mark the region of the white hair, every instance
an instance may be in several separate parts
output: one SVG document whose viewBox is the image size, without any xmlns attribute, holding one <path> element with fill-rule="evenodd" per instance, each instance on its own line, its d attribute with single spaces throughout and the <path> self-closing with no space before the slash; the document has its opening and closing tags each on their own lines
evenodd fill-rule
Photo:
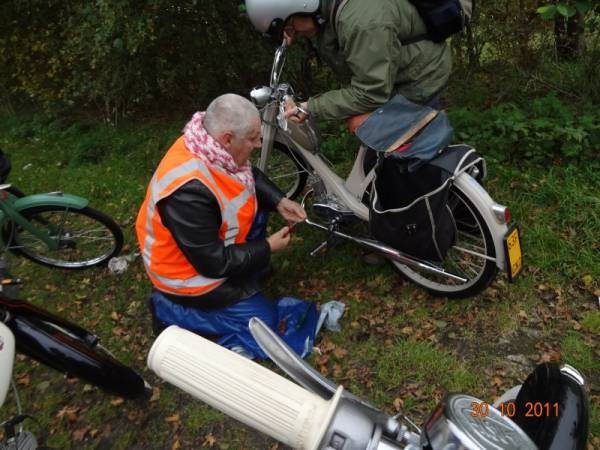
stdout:
<svg viewBox="0 0 600 450">
<path fill-rule="evenodd" d="M 203 123 L 204 127 L 211 136 L 215 137 L 225 132 L 231 132 L 237 137 L 245 137 L 252 131 L 256 123 L 256 119 L 260 117 L 257 109 L 252 102 L 245 98 L 236 94 L 228 93 L 220 96 L 214 99 L 207 108 Z"/>
</svg>

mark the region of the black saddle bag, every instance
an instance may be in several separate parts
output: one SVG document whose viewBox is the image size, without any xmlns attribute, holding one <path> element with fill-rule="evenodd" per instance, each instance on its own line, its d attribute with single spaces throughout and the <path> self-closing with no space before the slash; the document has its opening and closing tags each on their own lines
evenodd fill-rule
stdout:
<svg viewBox="0 0 600 450">
<path fill-rule="evenodd" d="M 407 170 L 411 161 L 380 157 L 376 167 L 376 176 L 372 193 L 370 213 L 370 229 L 373 237 L 401 251 L 417 258 L 434 261 L 443 261 L 448 250 L 454 242 L 456 230 L 453 215 L 448 205 L 448 197 L 451 173 L 431 164 L 422 164 L 415 172 Z"/>
<path fill-rule="evenodd" d="M 431 160 L 420 164 L 415 170 L 410 169 L 414 166 L 410 160 L 379 156 L 375 169 L 375 177 L 371 193 L 370 216 L 370 229 L 373 237 L 405 253 L 418 258 L 437 262 L 442 261 L 455 241 L 457 230 L 457 220 L 465 213 L 460 204 L 448 202 L 453 181 L 462 172 L 476 166 L 478 178 L 483 179 L 486 173 L 485 162 L 471 146 L 460 144 L 446 147 Z"/>
</svg>

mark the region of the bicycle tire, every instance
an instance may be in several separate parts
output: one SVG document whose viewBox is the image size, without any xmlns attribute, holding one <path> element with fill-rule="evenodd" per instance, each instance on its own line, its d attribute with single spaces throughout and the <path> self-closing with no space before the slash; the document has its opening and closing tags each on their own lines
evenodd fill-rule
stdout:
<svg viewBox="0 0 600 450">
<path fill-rule="evenodd" d="M 28 220 L 46 227 L 52 227 L 56 229 L 49 229 L 49 235 L 59 240 L 59 248 L 55 250 L 50 250 L 43 241 L 28 232 L 18 225 L 11 223 L 3 231 L 3 238 L 11 251 L 42 265 L 67 269 L 78 270 L 106 264 L 111 258 L 119 254 L 122 248 L 124 240 L 120 227 L 109 217 L 103 213 L 92 208 L 72 209 L 68 207 L 59 205 L 46 205 L 21 209 L 19 213 Z M 107 245 L 98 254 L 97 241 L 105 241 Z M 86 230 L 83 225 L 102 226 L 97 229 Z M 103 233 L 101 234 L 83 234 L 85 233 Z"/>
<path fill-rule="evenodd" d="M 267 165 L 266 173 L 269 179 L 284 193 L 287 198 L 293 199 L 297 198 L 304 189 L 308 178 L 308 165 L 300 153 L 278 142 L 275 142 Z M 253 165 L 257 165 L 259 156 L 259 151 L 253 161 Z"/>
<path fill-rule="evenodd" d="M 108 392 L 129 399 L 144 397 L 148 396 L 150 387 L 138 373 L 122 363 L 97 343 L 93 344 L 82 339 L 74 333 L 70 333 L 64 320 L 60 320 L 60 325 L 48 318 L 42 319 L 12 315 L 6 324 L 15 336 L 17 350 L 42 363 L 60 372 L 79 378 Z"/>
<path fill-rule="evenodd" d="M 453 280 L 441 276 L 431 275 L 397 262 L 392 262 L 396 269 L 406 278 L 412 282 L 424 288 L 435 296 L 443 296 L 449 298 L 466 298 L 477 294 L 485 289 L 494 279 L 498 270 L 495 260 L 496 255 L 495 248 L 491 233 L 481 214 L 468 196 L 454 184 L 450 189 L 448 204 L 455 204 L 451 208 L 457 227 L 457 241 L 449 251 L 441 267 L 456 274 L 457 270 L 465 269 L 460 275 L 464 276 L 469 280 L 462 284 L 453 284 Z M 467 270 L 475 271 L 472 267 L 472 260 L 476 257 L 471 254 L 467 254 L 467 263 L 458 262 L 453 267 L 447 266 L 454 254 L 461 255 L 461 248 L 471 249 L 477 245 L 481 246 L 481 260 L 474 276 L 467 276 Z M 457 208 L 463 216 L 462 221 L 456 219 Z M 467 236 L 465 243 L 460 241 L 461 235 Z M 469 238 L 473 242 L 466 242 Z"/>
</svg>

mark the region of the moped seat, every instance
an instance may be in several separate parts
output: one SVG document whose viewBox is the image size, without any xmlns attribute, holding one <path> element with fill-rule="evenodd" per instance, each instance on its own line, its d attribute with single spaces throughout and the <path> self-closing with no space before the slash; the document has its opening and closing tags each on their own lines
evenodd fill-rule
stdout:
<svg viewBox="0 0 600 450">
<path fill-rule="evenodd" d="M 357 128 L 373 113 L 369 112 L 367 113 L 360 114 L 358 115 L 352 116 L 346 119 L 346 123 L 350 132 L 355 133 Z"/>
</svg>

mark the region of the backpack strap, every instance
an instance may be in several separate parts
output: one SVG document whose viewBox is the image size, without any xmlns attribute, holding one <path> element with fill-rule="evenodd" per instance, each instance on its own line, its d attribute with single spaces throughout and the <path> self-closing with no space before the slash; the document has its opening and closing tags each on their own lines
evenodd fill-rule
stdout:
<svg viewBox="0 0 600 450">
<path fill-rule="evenodd" d="M 387 156 L 394 151 L 399 147 L 404 144 L 408 141 L 424 128 L 439 114 L 439 110 L 432 110 L 418 122 L 410 129 L 402 135 L 393 143 L 385 150 L 384 154 Z"/>
<path fill-rule="evenodd" d="M 330 18 L 330 22 L 336 35 L 337 35 L 336 23 L 338 18 L 338 16 L 342 8 L 344 7 L 348 0 L 334 0 L 334 3 L 331 10 Z"/>
</svg>

